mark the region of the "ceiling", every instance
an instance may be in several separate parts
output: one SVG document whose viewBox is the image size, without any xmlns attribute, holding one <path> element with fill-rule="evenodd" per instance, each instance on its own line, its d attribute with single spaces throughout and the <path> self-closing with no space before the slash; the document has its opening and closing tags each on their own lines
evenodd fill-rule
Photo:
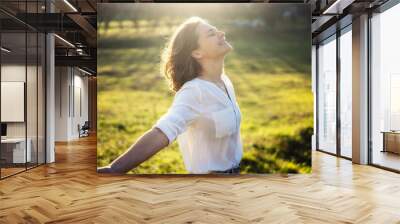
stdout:
<svg viewBox="0 0 400 224">
<path fill-rule="evenodd" d="M 58 65 L 78 66 L 91 72 L 96 73 L 97 23 L 97 13 L 96 8 L 97 4 L 97 0 L 47 0 L 47 6 L 44 0 L 27 1 L 9 0 L 0 0 L 0 19 L 2 34 L 2 45 L 13 50 L 6 55 L 9 61 L 15 61 L 22 60 L 26 55 L 28 59 L 36 56 L 37 49 L 35 44 L 30 42 L 34 35 L 30 35 L 29 32 L 38 33 L 51 32 L 57 34 L 55 41 L 56 67 Z M 25 50 L 25 34 L 26 30 L 28 33 L 27 37 L 28 44 Z"/>
<path fill-rule="evenodd" d="M 67 0 L 47 0 L 47 6 L 45 0 L 26 1 L 16 0 L 0 0 L 0 23 L 3 34 L 3 46 L 8 45 L 8 48 L 14 48 L 14 55 L 26 55 L 25 48 L 25 31 L 54 32 L 59 36 L 55 39 L 56 65 L 61 65 L 80 66 L 96 73 L 97 31 L 97 3 L 160 2 L 178 2 L 181 0 L 175 0 L 171 1 L 165 0 Z M 250 1 L 246 0 L 216 0 L 220 2 L 256 2 L 279 3 L 306 3 L 310 4 L 312 12 L 312 32 L 313 40 L 317 40 L 326 36 L 335 31 L 332 27 L 340 20 L 349 15 L 353 16 L 360 12 L 377 7 L 388 0 L 254 0 Z M 182 0 L 182 2 L 215 2 L 215 0 Z M 33 52 L 36 47 L 33 43 L 28 45 L 27 51 L 29 56 L 30 52 Z"/>
</svg>

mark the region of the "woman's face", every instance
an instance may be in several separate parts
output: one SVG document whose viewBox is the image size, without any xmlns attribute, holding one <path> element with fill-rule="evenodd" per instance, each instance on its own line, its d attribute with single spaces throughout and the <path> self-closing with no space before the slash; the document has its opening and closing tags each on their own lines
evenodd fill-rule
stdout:
<svg viewBox="0 0 400 224">
<path fill-rule="evenodd" d="M 222 57 L 234 48 L 225 40 L 225 33 L 219 30 L 215 27 L 209 24 L 205 23 L 200 23 L 197 28 L 199 48 L 192 52 L 193 57 L 201 60 L 207 58 L 207 59 L 218 58 Z"/>
</svg>

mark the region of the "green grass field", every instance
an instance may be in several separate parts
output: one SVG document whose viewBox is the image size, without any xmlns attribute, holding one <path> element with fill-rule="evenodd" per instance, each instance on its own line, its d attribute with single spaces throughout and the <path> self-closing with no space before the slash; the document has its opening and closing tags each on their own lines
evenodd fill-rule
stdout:
<svg viewBox="0 0 400 224">
<path fill-rule="evenodd" d="M 248 28 L 226 29 L 226 39 L 233 45 L 234 49 L 225 59 L 225 72 L 231 79 L 235 87 L 237 98 L 242 114 L 241 132 L 244 149 L 242 173 L 309 173 L 311 169 L 311 139 L 313 119 L 313 99 L 311 89 L 310 58 L 304 53 L 309 45 L 295 36 L 285 33 L 272 35 L 269 31 L 253 30 Z M 156 25 L 150 21 L 144 21 L 136 28 L 128 21 L 119 22 L 113 21 L 106 30 L 103 24 L 99 24 L 98 73 L 98 166 L 106 165 L 122 153 L 156 122 L 160 116 L 166 112 L 173 99 L 173 93 L 169 91 L 166 81 L 159 73 L 160 52 L 165 43 L 164 37 L 170 33 L 174 27 L 168 28 L 162 23 Z M 129 173 L 152 174 L 175 173 L 186 173 L 177 143 L 175 142 Z"/>
</svg>

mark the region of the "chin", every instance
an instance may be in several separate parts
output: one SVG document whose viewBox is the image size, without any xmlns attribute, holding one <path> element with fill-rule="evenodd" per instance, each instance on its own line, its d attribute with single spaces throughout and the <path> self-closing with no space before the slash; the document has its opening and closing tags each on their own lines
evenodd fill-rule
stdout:
<svg viewBox="0 0 400 224">
<path fill-rule="evenodd" d="M 225 52 L 229 52 L 233 49 L 232 45 L 231 45 L 228 43 L 227 43 L 223 45 L 223 51 Z"/>
<path fill-rule="evenodd" d="M 229 52 L 233 50 L 233 47 L 229 45 L 228 48 L 227 46 L 225 50 L 224 48 L 224 55 L 228 54 Z"/>
<path fill-rule="evenodd" d="M 221 57 L 221 56 L 223 57 L 231 51 L 233 50 L 233 48 L 230 44 L 226 44 L 222 46 L 221 46 L 216 50 L 216 54 L 215 57 Z"/>
<path fill-rule="evenodd" d="M 228 52 L 232 50 L 233 50 L 233 46 L 227 42 L 226 45 L 227 49 L 228 47 Z"/>
</svg>

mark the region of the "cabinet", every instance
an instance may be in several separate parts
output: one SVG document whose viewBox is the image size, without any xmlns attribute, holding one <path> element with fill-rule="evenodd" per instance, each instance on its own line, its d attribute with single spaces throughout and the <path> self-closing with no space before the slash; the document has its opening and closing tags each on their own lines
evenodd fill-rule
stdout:
<svg viewBox="0 0 400 224">
<path fill-rule="evenodd" d="M 400 154 L 400 132 L 396 132 L 392 131 L 390 132 L 382 132 L 383 134 L 383 148 L 382 152 L 390 152 Z"/>
</svg>

